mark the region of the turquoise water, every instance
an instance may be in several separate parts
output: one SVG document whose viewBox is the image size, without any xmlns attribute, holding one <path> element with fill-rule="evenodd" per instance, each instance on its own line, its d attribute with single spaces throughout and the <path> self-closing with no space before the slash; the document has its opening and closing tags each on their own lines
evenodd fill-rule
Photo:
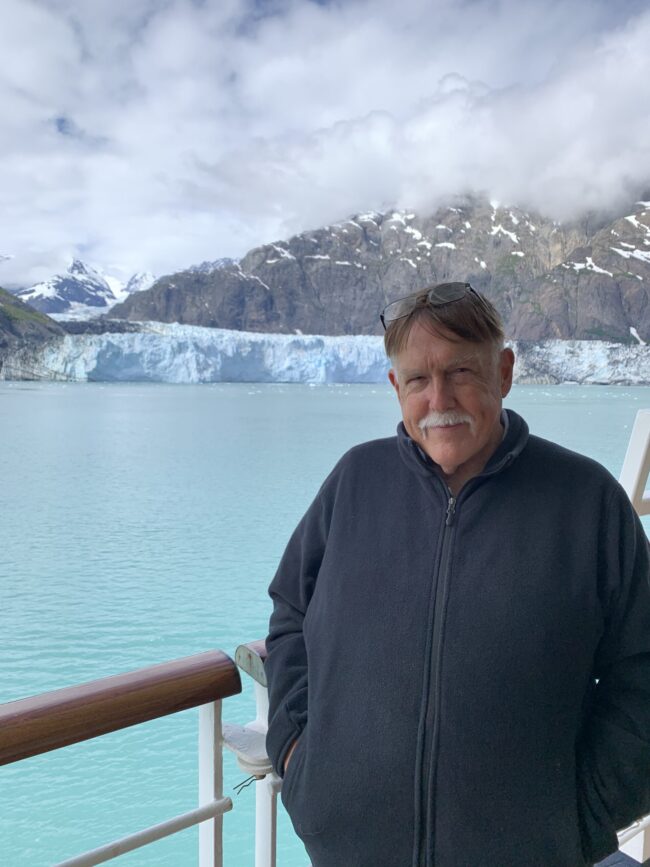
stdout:
<svg viewBox="0 0 650 867">
<path fill-rule="evenodd" d="M 392 434 L 399 419 L 398 406 L 389 386 L 204 385 L 198 386 L 0 383 L 0 472 L 3 508 L 0 553 L 0 635 L 3 663 L 0 672 L 0 702 L 215 648 L 231 653 L 239 643 L 265 636 L 270 605 L 265 592 L 288 536 L 332 465 L 346 448 L 365 439 Z M 197 711 L 189 711 L 0 769 L 0 864 L 31 867 L 50 864 L 196 806 Z M 650 388 L 626 388 L 517 386 L 506 403 L 522 413 L 533 431 L 597 458 L 618 476 L 636 410 L 650 406 Z M 225 788 L 236 806 L 224 819 L 227 866 L 253 865 L 253 788 L 234 796 L 231 788 L 245 776 L 227 756 Z M 191 830 L 119 859 L 121 864 L 181 867 L 197 864 L 196 830 Z M 280 867 L 304 867 L 308 862 L 281 809 Z M 243 723 L 254 716 L 252 689 L 245 683 L 244 695 L 225 701 L 224 720 Z"/>
</svg>

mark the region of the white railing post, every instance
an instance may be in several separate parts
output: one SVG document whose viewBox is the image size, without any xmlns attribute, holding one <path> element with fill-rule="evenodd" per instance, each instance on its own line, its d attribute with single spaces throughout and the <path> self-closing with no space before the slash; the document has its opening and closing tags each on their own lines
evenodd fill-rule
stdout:
<svg viewBox="0 0 650 867">
<path fill-rule="evenodd" d="M 638 515 L 650 514 L 650 497 L 646 493 L 646 486 L 650 469 L 650 410 L 639 410 L 635 419 L 619 480 L 629 497 Z M 634 826 L 621 832 L 618 836 L 624 840 L 619 850 L 642 863 L 650 858 L 650 830 L 647 816 L 643 821 L 634 825 L 641 825 L 642 830 L 637 830 Z M 630 833 L 635 834 L 630 838 Z"/>
<path fill-rule="evenodd" d="M 640 410 L 636 415 L 619 480 L 639 515 L 650 514 L 650 496 L 645 496 L 645 488 L 650 470 L 650 410 Z"/>
<path fill-rule="evenodd" d="M 277 795 L 281 785 L 281 780 L 272 772 L 256 783 L 256 802 L 255 867 L 276 867 L 277 835 Z M 267 687 L 255 681 L 254 685 L 256 705 L 256 715 L 255 724 L 258 729 L 265 734 L 268 728 L 268 716 L 269 704 Z"/>
<path fill-rule="evenodd" d="M 265 653 L 263 641 L 238 646 L 234 659 L 242 671 L 250 675 L 253 681 L 256 706 L 256 715 L 254 720 L 244 726 L 225 724 L 223 728 L 225 746 L 234 752 L 241 770 L 257 777 L 256 787 L 255 842 L 255 867 L 276 867 L 277 833 L 277 797 L 283 781 L 273 772 L 266 750 L 265 740 L 268 727 L 268 717 L 269 705 L 267 684 L 263 663 Z"/>
<path fill-rule="evenodd" d="M 221 713 L 221 700 L 203 705 L 199 708 L 199 807 L 221 799 L 223 795 L 223 767 Z M 199 828 L 199 867 L 223 867 L 223 817 L 219 815 L 200 824 Z"/>
</svg>

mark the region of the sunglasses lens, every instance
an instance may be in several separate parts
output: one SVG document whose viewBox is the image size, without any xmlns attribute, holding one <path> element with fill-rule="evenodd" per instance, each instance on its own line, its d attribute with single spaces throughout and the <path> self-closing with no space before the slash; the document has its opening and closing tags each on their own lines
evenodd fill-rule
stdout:
<svg viewBox="0 0 650 867">
<path fill-rule="evenodd" d="M 427 294 L 427 299 L 429 303 L 435 306 L 443 305 L 461 299 L 465 295 L 469 288 L 468 284 L 459 282 L 452 282 L 450 283 L 444 283 L 431 288 Z"/>
<path fill-rule="evenodd" d="M 431 288 L 425 293 L 421 292 L 398 300 L 386 306 L 382 315 L 382 320 L 384 327 L 392 321 L 408 316 L 418 303 L 425 301 L 433 307 L 440 306 L 459 300 L 472 289 L 469 284 L 460 282 L 452 282 L 440 284 Z"/>
<path fill-rule="evenodd" d="M 389 322 L 406 316 L 414 309 L 414 299 L 411 297 L 407 297 L 393 302 L 386 307 L 383 313 L 385 322 Z"/>
</svg>

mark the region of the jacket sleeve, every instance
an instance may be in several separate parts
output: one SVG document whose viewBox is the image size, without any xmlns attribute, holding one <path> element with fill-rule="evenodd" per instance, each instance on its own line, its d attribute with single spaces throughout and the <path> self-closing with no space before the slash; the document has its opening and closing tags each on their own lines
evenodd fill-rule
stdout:
<svg viewBox="0 0 650 867">
<path fill-rule="evenodd" d="M 647 538 L 640 522 L 622 488 L 618 485 L 612 495 L 601 535 L 602 545 L 600 556 L 602 589 L 605 617 L 604 631 L 598 648 L 594 673 L 596 680 L 591 707 L 577 746 L 578 806 L 585 857 L 597 862 L 618 848 L 616 833 L 650 812 L 650 574 Z"/>
<path fill-rule="evenodd" d="M 269 691 L 269 725 L 266 744 L 271 763 L 278 774 L 282 777 L 284 759 L 292 742 L 299 737 L 307 722 L 308 706 L 308 661 L 303 632 L 303 622 L 314 588 L 326 546 L 329 521 L 327 515 L 324 490 L 326 482 L 291 537 L 268 592 L 274 603 L 266 640 L 267 658 L 265 666 Z"/>
</svg>

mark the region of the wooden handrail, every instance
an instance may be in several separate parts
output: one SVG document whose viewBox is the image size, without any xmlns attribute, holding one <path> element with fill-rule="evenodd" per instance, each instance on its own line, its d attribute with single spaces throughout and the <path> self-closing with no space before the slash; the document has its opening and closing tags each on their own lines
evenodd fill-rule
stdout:
<svg viewBox="0 0 650 867">
<path fill-rule="evenodd" d="M 264 687 L 268 686 L 264 669 L 264 663 L 267 657 L 266 645 L 264 639 L 260 639 L 238 646 L 235 653 L 235 661 L 238 666 Z"/>
<path fill-rule="evenodd" d="M 0 766 L 160 717 L 241 693 L 241 680 L 237 667 L 231 658 L 221 651 L 215 650 L 58 690 L 0 705 Z"/>
</svg>

